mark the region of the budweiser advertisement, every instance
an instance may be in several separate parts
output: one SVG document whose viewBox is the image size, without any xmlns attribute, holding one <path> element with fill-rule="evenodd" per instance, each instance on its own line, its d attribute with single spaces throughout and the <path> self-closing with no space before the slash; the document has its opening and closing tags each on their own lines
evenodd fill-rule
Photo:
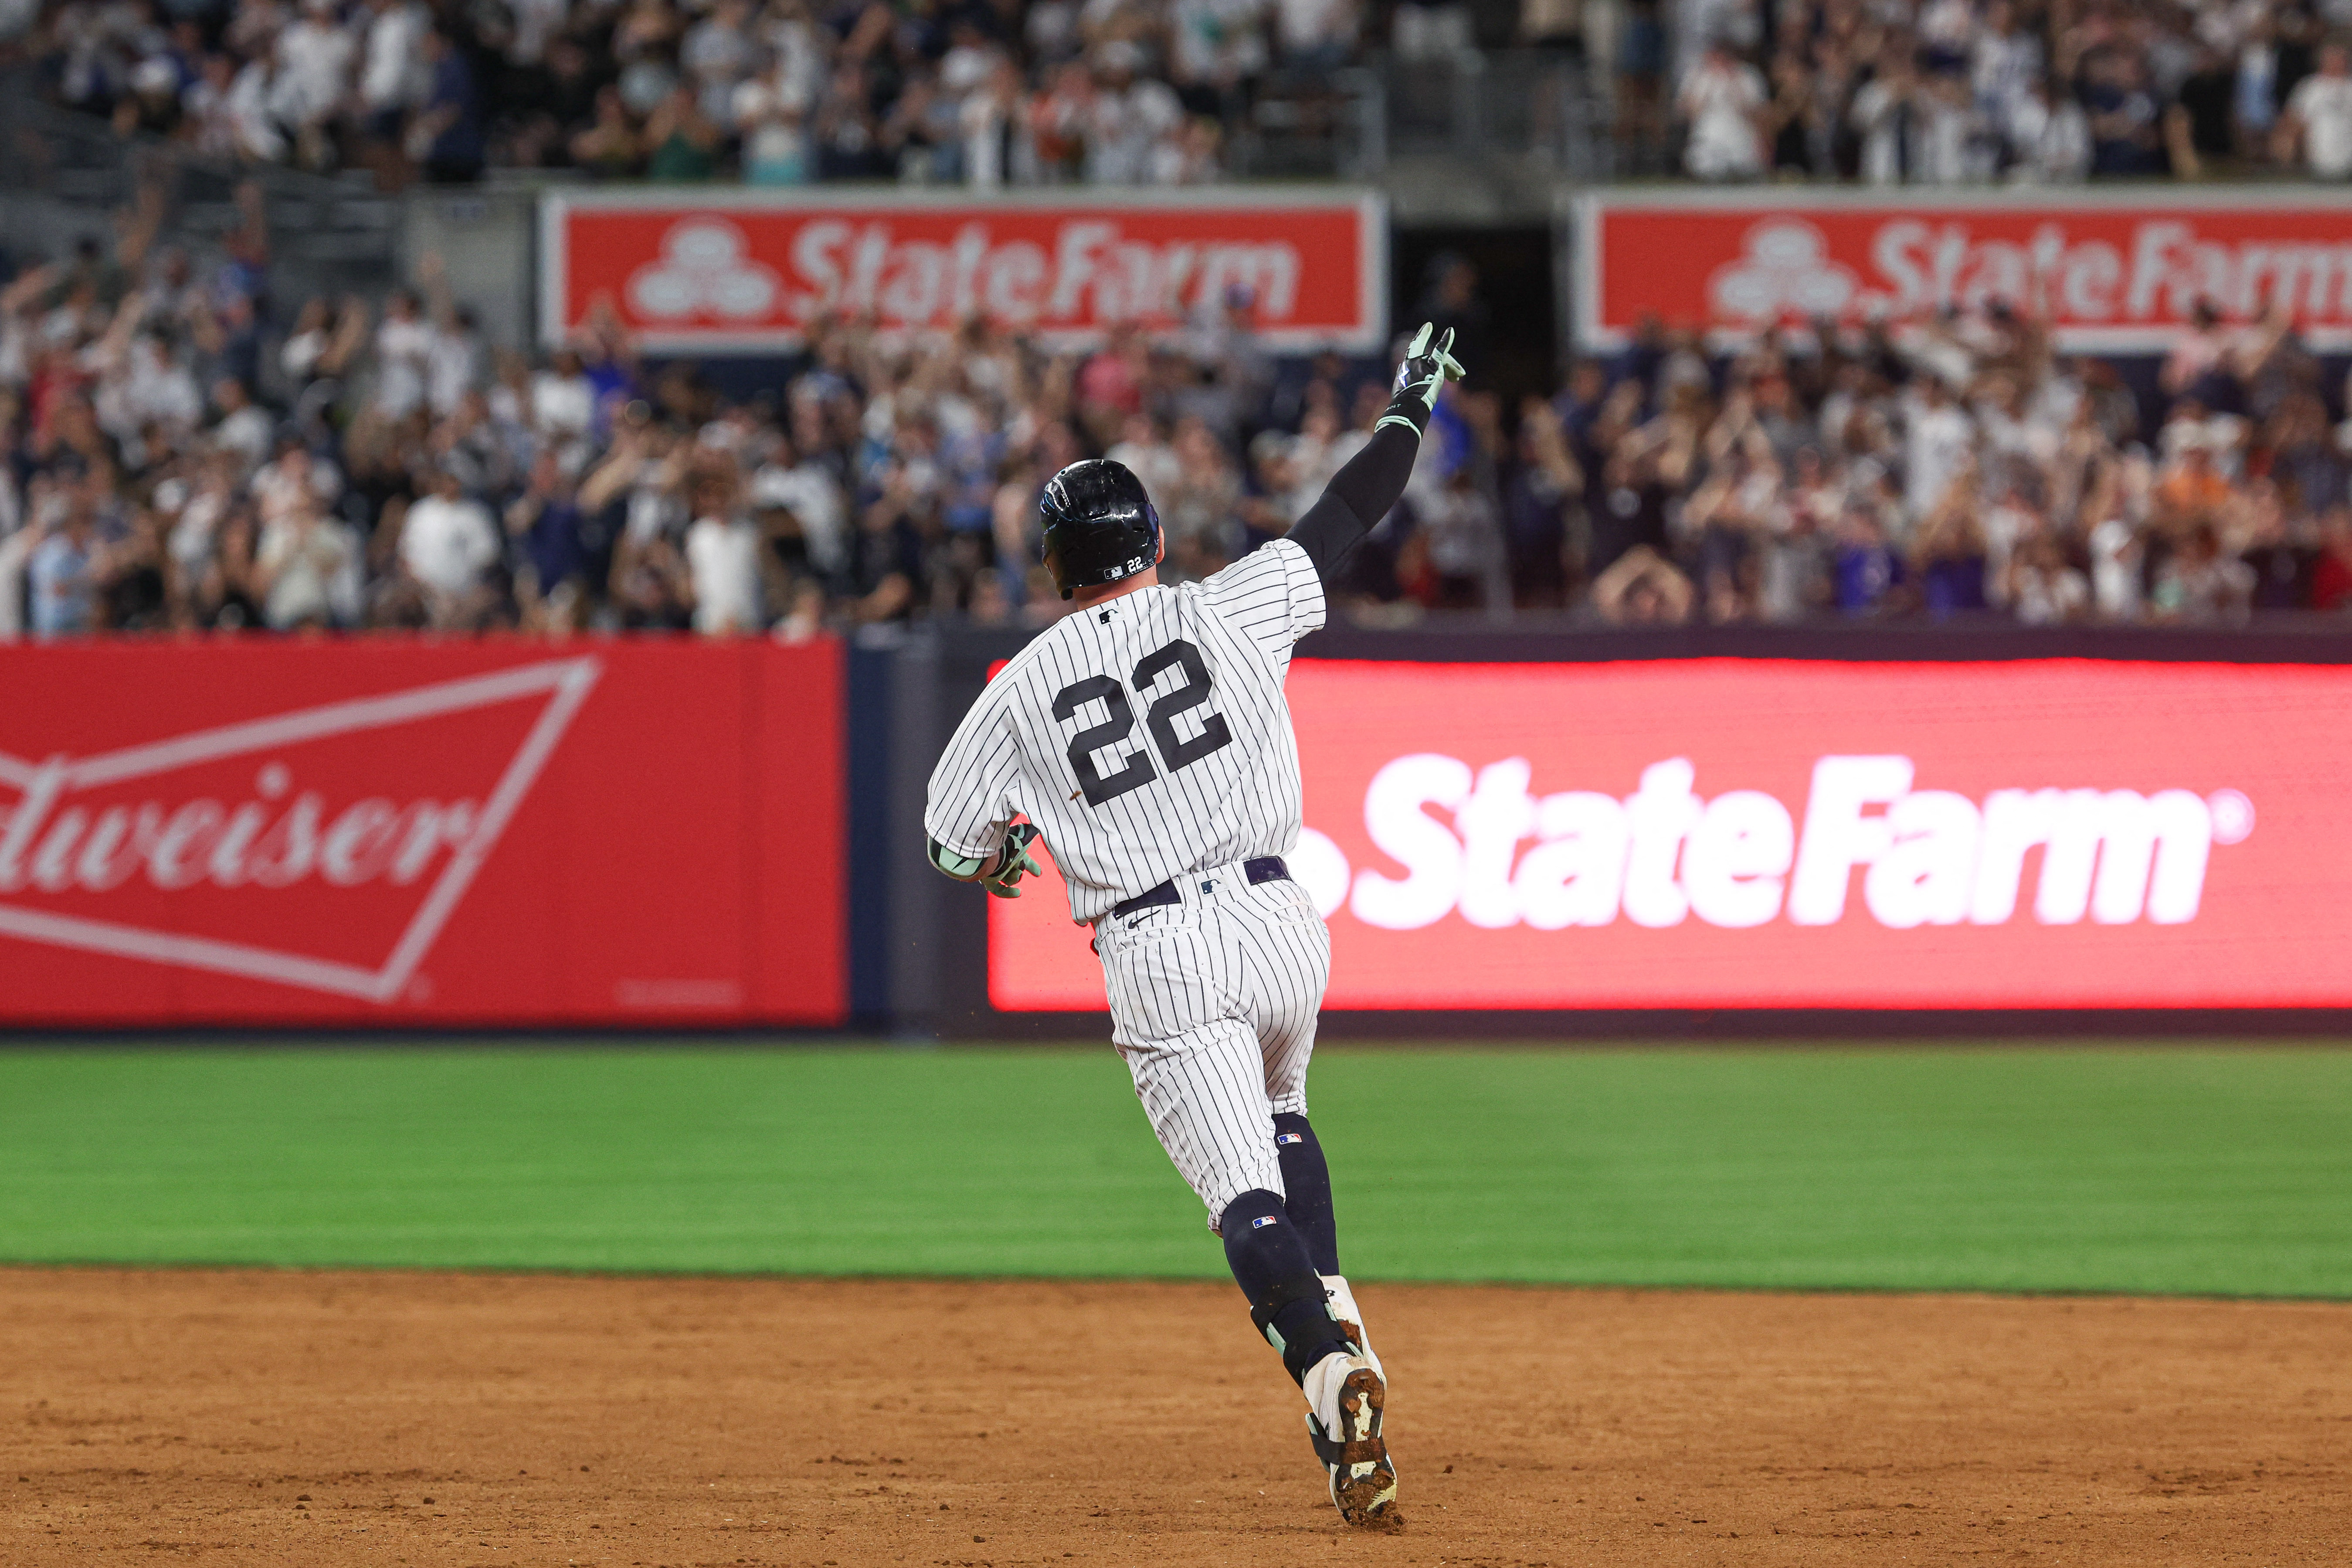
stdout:
<svg viewBox="0 0 2352 1568">
<path fill-rule="evenodd" d="M 288 642 L 256 641 L 0 648 L 0 681 L 12 695 L 0 717 L 0 1021 L 11 1025 L 834 1023 L 845 1012 L 840 662 L 833 644 Z"/>
<path fill-rule="evenodd" d="M 805 198 L 755 191 L 709 192 L 665 189 L 549 195 L 541 205 L 541 329 L 550 343 L 607 308 L 654 352 L 786 352 L 799 345 L 811 322 L 828 314 L 870 316 L 886 330 L 945 329 L 974 316 L 1061 341 L 1088 339 L 1122 321 L 1160 330 L 1183 323 L 1198 307 L 1246 292 L 1261 335 L 1276 349 L 1376 349 L 1383 339 L 1387 285 L 1385 210 L 1377 195 L 1322 187 L 1150 195 L 1070 194 L 1044 198 L 825 191 Z"/>
<path fill-rule="evenodd" d="M 1584 198 L 1578 208 L 1576 315 L 1580 337 L 1597 347 L 1621 347 L 1646 318 L 1738 332 L 1790 321 L 1891 319 L 2001 303 L 2050 321 L 2059 347 L 2071 352 L 2157 352 L 2167 346 L 2200 299 L 2242 321 L 2278 302 L 2292 311 L 2315 347 L 2352 348 L 2352 204 L 2309 187 L 2264 192 L 1854 194 L 1773 191 L 1616 195 Z"/>
<path fill-rule="evenodd" d="M 1305 779 L 1305 828 L 1289 865 L 1331 922 L 1334 955 L 1328 1005 L 1339 1009 L 2352 1007 L 2352 819 L 2342 781 L 2352 774 L 2352 668 L 2086 663 L 1904 664 L 1730 660 L 1575 665 L 1438 665 L 1307 660 L 1288 679 Z M 1034 897 L 991 905 L 990 986 L 998 1009 L 1101 1010 L 1100 968 L 1048 877 Z"/>
</svg>

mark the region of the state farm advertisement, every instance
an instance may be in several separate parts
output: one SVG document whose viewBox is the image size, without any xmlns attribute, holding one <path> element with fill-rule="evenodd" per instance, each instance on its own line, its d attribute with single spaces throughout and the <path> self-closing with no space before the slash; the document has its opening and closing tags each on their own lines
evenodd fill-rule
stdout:
<svg viewBox="0 0 2352 1568">
<path fill-rule="evenodd" d="M 1290 865 L 1330 921 L 1335 955 L 1328 1005 L 1338 1009 L 2347 1007 L 2352 1001 L 2352 817 L 2342 782 L 2352 773 L 2352 668 L 2048 662 L 1927 664 L 1720 660 L 1574 665 L 1438 665 L 1300 660 L 1288 678 L 1305 779 L 1305 833 Z M 992 901 L 991 994 L 999 1009 L 1102 1010 L 1101 972 L 1050 876 L 1031 898 Z"/>
<path fill-rule="evenodd" d="M 251 641 L 0 648 L 0 988 L 4 1025 L 829 1023 L 845 1011 L 840 652 L 834 645 L 360 641 Z"/>
<path fill-rule="evenodd" d="M 1576 313 L 1580 338 L 1598 347 L 1622 346 L 1645 319 L 1743 332 L 1782 321 L 1915 318 L 1952 307 L 1969 311 L 1999 302 L 2050 321 L 2060 348 L 2075 352 L 2158 352 L 2168 345 L 2200 299 L 2242 321 L 2278 302 L 2293 312 L 2315 347 L 2352 348 L 2352 204 L 2311 190 L 2124 197 L 2080 192 L 1875 195 L 1755 192 L 1589 197 L 1579 205 Z"/>
<path fill-rule="evenodd" d="M 541 331 L 551 344 L 600 309 L 609 309 L 654 352 L 790 351 L 820 316 L 870 316 L 884 330 L 950 329 L 972 316 L 1057 340 L 1092 339 L 1120 321 L 1160 330 L 1182 324 L 1198 306 L 1247 292 L 1256 328 L 1275 349 L 1378 348 L 1386 330 L 1386 214 L 1378 195 L 1327 188 L 1143 195 L 1076 193 L 1042 199 L 831 192 L 805 200 L 767 193 L 656 190 L 551 195 L 541 203 Z"/>
</svg>

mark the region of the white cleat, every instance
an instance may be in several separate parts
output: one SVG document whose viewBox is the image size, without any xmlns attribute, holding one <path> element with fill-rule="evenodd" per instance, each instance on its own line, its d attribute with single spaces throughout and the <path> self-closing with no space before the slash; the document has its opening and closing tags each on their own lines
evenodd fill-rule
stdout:
<svg viewBox="0 0 2352 1568">
<path fill-rule="evenodd" d="M 1331 1500 L 1345 1521 L 1355 1527 L 1387 1530 L 1400 1528 L 1403 1521 L 1395 1509 L 1399 1480 L 1381 1431 L 1387 1388 L 1377 1364 L 1364 1353 L 1334 1353 L 1309 1369 L 1302 1387 L 1310 1406 L 1307 1418 L 1311 1442 L 1328 1471 Z"/>
<path fill-rule="evenodd" d="M 1325 1288 L 1327 1311 L 1341 1327 L 1347 1338 L 1370 1361 L 1374 1371 L 1380 1373 L 1385 1384 L 1385 1372 L 1378 1355 L 1370 1344 L 1361 1314 L 1346 1279 L 1339 1275 L 1319 1276 Z"/>
</svg>

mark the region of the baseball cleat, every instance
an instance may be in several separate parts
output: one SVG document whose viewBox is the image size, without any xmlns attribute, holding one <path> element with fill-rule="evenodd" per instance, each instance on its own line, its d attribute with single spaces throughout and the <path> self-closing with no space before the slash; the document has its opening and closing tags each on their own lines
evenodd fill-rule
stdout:
<svg viewBox="0 0 2352 1568">
<path fill-rule="evenodd" d="M 1366 1354 L 1328 1355 L 1309 1370 L 1303 1387 L 1311 1406 L 1307 1420 L 1312 1446 L 1328 1470 L 1330 1498 L 1346 1523 L 1361 1528 L 1395 1529 L 1402 1524 L 1395 1507 L 1399 1479 L 1381 1432 L 1386 1389 L 1380 1371 Z"/>
<path fill-rule="evenodd" d="M 1385 1387 L 1385 1370 L 1377 1353 L 1370 1344 L 1360 1313 L 1346 1278 L 1337 1275 L 1320 1276 L 1325 1288 L 1327 1311 L 1340 1326 L 1346 1337 L 1381 1375 Z"/>
</svg>

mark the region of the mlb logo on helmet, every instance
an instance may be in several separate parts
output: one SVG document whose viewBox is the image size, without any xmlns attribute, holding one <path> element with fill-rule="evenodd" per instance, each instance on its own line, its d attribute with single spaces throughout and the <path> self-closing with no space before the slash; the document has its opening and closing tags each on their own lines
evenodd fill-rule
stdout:
<svg viewBox="0 0 2352 1568">
<path fill-rule="evenodd" d="M 1262 1228 L 1277 1223 L 1277 1216 L 1268 1215 L 1262 1215 L 1253 1219 L 1251 1223 L 1253 1229 Z"/>
<path fill-rule="evenodd" d="M 1279 1147 L 1303 1142 L 1303 1136 L 1295 1132 L 1283 1132 L 1276 1136 L 1274 1142 Z"/>
</svg>

